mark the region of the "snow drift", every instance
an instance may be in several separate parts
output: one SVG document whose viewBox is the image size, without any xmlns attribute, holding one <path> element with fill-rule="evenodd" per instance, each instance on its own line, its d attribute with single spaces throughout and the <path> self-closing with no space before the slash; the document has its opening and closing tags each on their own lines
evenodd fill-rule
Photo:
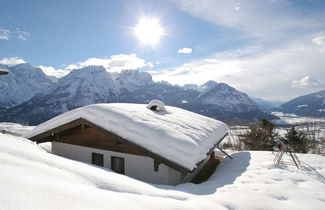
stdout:
<svg viewBox="0 0 325 210">
<path fill-rule="evenodd" d="M 240 152 L 233 154 L 234 160 L 226 159 L 221 163 L 214 174 L 204 183 L 197 185 L 189 183 L 179 185 L 175 187 L 158 185 L 152 185 L 121 175 L 114 173 L 109 170 L 60 157 L 46 152 L 37 145 L 23 138 L 0 134 L 0 209 L 7 209 L 150 209 L 324 209 L 325 203 L 324 195 L 325 191 L 325 158 L 317 155 L 298 155 L 303 164 L 303 168 L 298 171 L 294 165 L 274 165 L 272 152 Z"/>
</svg>

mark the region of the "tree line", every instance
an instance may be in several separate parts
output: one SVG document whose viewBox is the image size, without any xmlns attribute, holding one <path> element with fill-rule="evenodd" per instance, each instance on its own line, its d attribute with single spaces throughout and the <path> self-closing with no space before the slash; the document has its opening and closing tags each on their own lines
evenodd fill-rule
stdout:
<svg viewBox="0 0 325 210">
<path fill-rule="evenodd" d="M 276 131 L 276 125 L 272 122 L 266 119 L 261 119 L 258 123 L 248 126 L 238 126 L 230 130 L 229 133 L 228 139 L 223 145 L 224 149 L 241 150 L 257 150 L 272 151 L 280 141 L 291 147 L 295 152 L 300 153 L 306 153 L 321 154 L 325 152 L 325 138 L 321 136 L 320 130 L 316 124 L 311 122 L 307 123 L 302 126 L 292 126 L 286 130 L 284 135 L 280 136 Z"/>
</svg>

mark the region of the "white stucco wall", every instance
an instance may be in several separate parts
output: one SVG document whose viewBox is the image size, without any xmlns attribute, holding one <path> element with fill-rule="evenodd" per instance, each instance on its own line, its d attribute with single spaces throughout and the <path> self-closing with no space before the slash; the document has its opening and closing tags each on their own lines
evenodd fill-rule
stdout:
<svg viewBox="0 0 325 210">
<path fill-rule="evenodd" d="M 154 161 L 152 158 L 134 155 L 110 151 L 79 146 L 57 142 L 52 142 L 52 153 L 60 156 L 79 161 L 91 164 L 93 152 L 103 154 L 104 158 L 104 167 L 111 168 L 111 156 L 115 156 L 124 158 L 125 164 L 125 175 L 129 176 L 136 179 L 151 183 L 160 184 L 166 184 L 175 185 L 181 182 L 181 174 L 177 171 L 163 164 L 159 164 L 159 169 L 156 173 L 154 170 Z"/>
</svg>

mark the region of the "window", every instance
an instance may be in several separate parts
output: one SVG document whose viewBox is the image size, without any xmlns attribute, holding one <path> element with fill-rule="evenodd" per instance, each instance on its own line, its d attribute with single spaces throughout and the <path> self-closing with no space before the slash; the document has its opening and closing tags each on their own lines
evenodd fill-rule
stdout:
<svg viewBox="0 0 325 210">
<path fill-rule="evenodd" d="M 104 166 L 103 155 L 103 154 L 96 153 L 92 153 L 92 164 L 100 166 L 104 167 L 102 166 Z"/>
<path fill-rule="evenodd" d="M 124 158 L 112 156 L 111 159 L 111 169 L 117 173 L 123 174 L 125 173 L 124 164 Z"/>
</svg>

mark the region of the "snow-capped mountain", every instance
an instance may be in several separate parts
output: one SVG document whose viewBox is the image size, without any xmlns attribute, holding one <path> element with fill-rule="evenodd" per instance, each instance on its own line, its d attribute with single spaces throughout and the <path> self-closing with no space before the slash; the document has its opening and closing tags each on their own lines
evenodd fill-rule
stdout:
<svg viewBox="0 0 325 210">
<path fill-rule="evenodd" d="M 115 101 L 116 96 L 114 94 L 115 85 L 111 74 L 107 73 L 103 67 L 94 66 L 90 66 L 85 68 L 75 70 L 66 76 L 61 78 L 48 89 L 32 98 L 32 99 L 17 106 L 7 110 L 4 115 L 0 117 L 4 121 L 17 122 L 23 124 L 37 124 L 57 115 L 72 109 L 90 104 L 111 102 Z"/>
<path fill-rule="evenodd" d="M 257 110 L 258 108 L 256 104 L 253 100 L 249 98 L 247 94 L 239 91 L 228 85 L 224 83 L 217 83 L 213 81 L 209 81 L 199 88 L 202 90 L 200 94 L 197 99 L 197 101 L 203 104 L 208 105 L 214 105 L 221 106 L 225 107 L 225 111 L 232 111 L 239 112 L 253 110 Z"/>
<path fill-rule="evenodd" d="M 106 69 L 100 66 L 89 66 L 81 69 L 75 69 L 67 75 L 61 78 L 49 88 L 40 93 L 31 99 L 19 105 L 5 111 L 0 117 L 3 121 L 18 122 L 24 124 L 37 124 L 57 115 L 72 109 L 91 104 L 98 103 L 118 102 L 119 95 L 133 91 L 140 86 L 149 85 L 154 83 L 150 74 L 133 70 L 126 70 L 119 73 L 116 72 L 112 73 L 107 72 Z"/>
<path fill-rule="evenodd" d="M 136 71 L 137 70 L 124 70 L 119 73 L 110 73 L 112 74 L 115 81 L 116 86 L 116 90 L 117 92 L 122 89 L 124 88 L 128 90 L 128 91 L 132 91 L 136 90 L 140 87 L 147 85 L 155 84 L 153 83 L 152 77 L 149 73 Z"/>
<path fill-rule="evenodd" d="M 288 113 L 293 113 L 300 116 L 325 117 L 325 90 L 321 90 L 323 91 L 316 92 L 311 94 L 298 97 L 289 101 L 285 103 L 280 106 L 280 111 Z"/>
<path fill-rule="evenodd" d="M 0 64 L 0 68 L 8 70 L 10 73 L 7 75 L 2 75 L 0 78 L 0 108 L 8 108 L 22 103 L 30 99 L 37 94 L 44 91 L 52 85 L 52 80 L 46 76 L 40 68 L 33 67 L 33 66 L 27 63 L 23 63 L 12 67 Z"/>
<path fill-rule="evenodd" d="M 42 92 L 36 95 L 31 99 L 0 113 L 0 121 L 8 121 L 34 125 L 42 122 L 66 111 L 83 106 L 96 103 L 124 102 L 133 103 L 147 103 L 153 99 L 158 99 L 169 105 L 181 107 L 189 110 L 218 119 L 225 120 L 230 120 L 234 119 L 247 120 L 257 119 L 270 116 L 258 110 L 256 103 L 250 99 L 247 95 L 233 88 L 226 84 L 209 81 L 202 86 L 192 85 L 187 85 L 183 87 L 172 85 L 166 82 L 154 82 L 150 74 L 145 72 L 141 72 L 136 70 L 127 70 L 119 72 L 107 72 L 102 66 L 91 66 L 74 70 L 67 75 L 61 78 L 49 88 L 43 88 Z"/>
</svg>

